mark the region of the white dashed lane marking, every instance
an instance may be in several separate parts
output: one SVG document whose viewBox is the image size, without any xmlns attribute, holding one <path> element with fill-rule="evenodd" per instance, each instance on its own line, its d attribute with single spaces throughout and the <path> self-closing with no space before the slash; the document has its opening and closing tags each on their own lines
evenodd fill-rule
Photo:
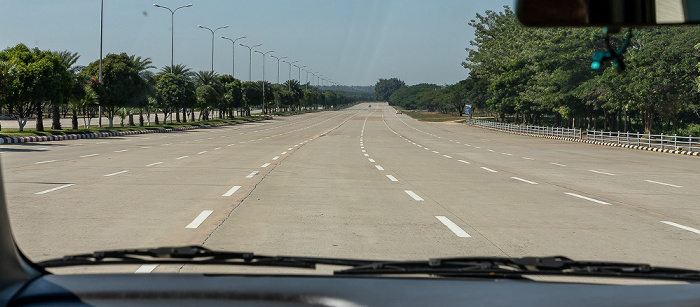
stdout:
<svg viewBox="0 0 700 307">
<path fill-rule="evenodd" d="M 232 196 L 237 190 L 241 188 L 241 186 L 235 186 L 221 196 L 227 197 Z"/>
<path fill-rule="evenodd" d="M 517 177 L 510 177 L 513 179 L 523 182 L 535 185 L 539 184 L 538 183 L 524 179 Z"/>
<path fill-rule="evenodd" d="M 143 265 L 142 265 L 133 273 L 138 274 L 146 274 L 151 273 L 154 269 L 158 267 L 158 264 L 145 264 Z"/>
<path fill-rule="evenodd" d="M 184 228 L 194 229 L 197 228 L 203 223 L 205 219 L 213 213 L 213 211 L 211 210 L 204 210 L 189 224 Z"/>
<path fill-rule="evenodd" d="M 645 180 L 646 182 L 662 185 L 674 187 L 679 188 L 683 187 L 681 186 L 680 186 L 672 184 L 660 182 L 649 180 Z"/>
<path fill-rule="evenodd" d="M 399 181 L 393 176 L 391 175 L 386 175 L 391 181 L 395 182 Z"/>
<path fill-rule="evenodd" d="M 49 160 L 45 161 L 36 162 L 33 164 L 42 164 L 55 162 L 58 160 Z"/>
<path fill-rule="evenodd" d="M 444 216 L 435 216 L 438 220 L 444 224 L 449 229 L 459 237 L 472 237 L 457 225 L 448 218 Z"/>
<path fill-rule="evenodd" d="M 375 166 L 378 170 L 382 171 L 385 169 L 379 165 L 375 165 Z"/>
<path fill-rule="evenodd" d="M 414 200 L 419 201 L 423 201 L 425 200 L 412 191 L 408 190 L 404 190 L 405 194 L 406 193 L 414 199 Z"/>
<path fill-rule="evenodd" d="M 678 228 L 682 229 L 699 234 L 700 234 L 700 230 L 690 227 L 679 224 L 673 222 L 665 221 L 661 221 L 661 222 Z"/>
<path fill-rule="evenodd" d="M 567 166 L 562 164 L 556 163 L 552 163 L 554 162 L 550 163 L 550 164 L 558 166 L 564 167 Z"/>
<path fill-rule="evenodd" d="M 498 172 L 489 168 L 483 167 L 480 168 L 490 172 L 494 173 Z"/>
<path fill-rule="evenodd" d="M 157 165 L 162 164 L 164 163 L 162 162 L 157 162 L 153 163 L 146 165 L 148 167 Z"/>
<path fill-rule="evenodd" d="M 245 178 L 252 178 L 258 174 L 260 172 L 256 171 L 253 171 L 253 172 L 246 176 Z"/>
<path fill-rule="evenodd" d="M 586 200 L 597 203 L 605 205 L 610 205 L 610 203 L 609 203 L 591 198 L 573 193 L 565 193 L 568 195 L 572 196 Z"/>
<path fill-rule="evenodd" d="M 65 188 L 75 185 L 73 184 L 67 184 L 65 185 L 64 185 L 50 189 L 35 193 L 37 195 L 45 194 L 48 193 Z"/>
<path fill-rule="evenodd" d="M 590 172 L 606 175 L 610 176 L 614 176 L 615 174 L 599 171 L 593 170 L 589 170 Z"/>
<path fill-rule="evenodd" d="M 121 171 L 105 175 L 103 176 L 108 177 L 113 176 L 121 174 L 126 173 L 129 171 L 127 170 L 123 170 L 125 171 Z"/>
</svg>

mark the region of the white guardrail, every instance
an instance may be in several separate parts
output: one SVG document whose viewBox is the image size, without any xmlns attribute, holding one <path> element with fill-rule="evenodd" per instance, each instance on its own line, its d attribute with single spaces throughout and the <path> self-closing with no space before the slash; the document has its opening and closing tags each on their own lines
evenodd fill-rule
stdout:
<svg viewBox="0 0 700 307">
<path fill-rule="evenodd" d="M 546 127 L 523 125 L 518 125 L 473 119 L 466 119 L 466 123 L 474 125 L 516 133 L 568 138 L 625 145 L 673 150 L 686 151 L 700 151 L 700 137 L 657 134 L 646 134 L 622 132 L 608 132 L 592 130 L 572 129 L 564 128 Z"/>
</svg>

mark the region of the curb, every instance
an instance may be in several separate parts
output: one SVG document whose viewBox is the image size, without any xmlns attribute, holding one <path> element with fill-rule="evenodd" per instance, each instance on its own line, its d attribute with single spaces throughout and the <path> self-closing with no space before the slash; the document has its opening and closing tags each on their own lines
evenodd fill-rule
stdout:
<svg viewBox="0 0 700 307">
<path fill-rule="evenodd" d="M 88 139 L 92 139 L 117 136 L 158 133 L 165 133 L 198 129 L 242 124 L 240 121 L 235 123 L 231 123 L 211 125 L 197 126 L 179 128 L 152 130 L 126 131 L 118 132 L 105 132 L 93 133 L 75 134 L 51 136 L 12 137 L 4 137 L 0 138 L 0 144 L 26 143 L 33 142 L 58 141 L 67 140 Z M 246 122 L 253 122 L 271 119 L 270 116 L 253 120 Z"/>
<path fill-rule="evenodd" d="M 474 125 L 467 123 L 467 124 L 472 126 L 496 131 L 520 135 L 535 137 L 545 138 L 549 139 L 583 143 L 606 146 L 642 150 L 655 152 L 675 154 L 693 156 L 700 156 L 700 152 L 692 151 L 676 150 L 642 146 L 625 144 L 620 144 L 608 142 L 604 142 L 580 139 L 565 137 L 560 137 L 543 135 L 523 133 L 519 132 L 507 131 L 493 128 Z"/>
</svg>

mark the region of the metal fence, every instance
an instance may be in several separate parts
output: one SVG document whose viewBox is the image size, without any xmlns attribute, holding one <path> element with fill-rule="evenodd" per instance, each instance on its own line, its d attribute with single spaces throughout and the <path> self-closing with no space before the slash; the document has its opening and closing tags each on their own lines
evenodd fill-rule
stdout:
<svg viewBox="0 0 700 307">
<path fill-rule="evenodd" d="M 700 137 L 670 135 L 658 134 L 660 135 L 651 134 L 630 133 L 620 132 L 606 132 L 590 130 L 586 130 L 587 140 L 639 146 L 673 150 L 694 151 L 700 150 Z"/>
<path fill-rule="evenodd" d="M 467 119 L 466 122 L 470 124 L 490 128 L 519 133 L 548 136 L 570 138 L 575 138 L 582 139 L 582 129 L 574 129 L 550 127 L 533 126 L 525 125 L 518 125 L 473 119 Z"/>
<path fill-rule="evenodd" d="M 672 150 L 693 151 L 700 151 L 700 137 L 671 135 L 658 134 L 660 135 L 619 132 L 608 132 L 592 130 L 588 130 L 561 128 L 519 125 L 472 119 L 467 119 L 466 123 L 474 125 L 506 131 L 527 134 L 572 138 L 625 145 L 634 145 L 642 147 L 647 147 Z"/>
</svg>

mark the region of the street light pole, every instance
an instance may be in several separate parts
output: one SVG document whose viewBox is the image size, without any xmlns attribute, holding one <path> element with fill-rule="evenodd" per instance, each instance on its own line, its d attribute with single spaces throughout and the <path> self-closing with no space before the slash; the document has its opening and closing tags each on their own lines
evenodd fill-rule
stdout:
<svg viewBox="0 0 700 307">
<path fill-rule="evenodd" d="M 100 54 L 99 65 L 98 82 L 102 84 L 102 74 L 103 76 L 102 70 L 103 38 L 103 8 L 104 0 L 102 0 L 101 3 L 100 25 Z M 99 123 L 99 127 L 102 127 L 102 108 L 101 103 L 98 108 Z"/>
<path fill-rule="evenodd" d="M 235 77 L 235 43 L 237 40 L 246 38 L 246 36 L 243 36 L 236 39 L 226 38 L 228 37 L 221 36 L 222 39 L 224 39 L 228 40 L 232 42 L 232 48 L 233 46 L 232 53 L 232 77 L 236 78 Z"/>
<path fill-rule="evenodd" d="M 280 60 L 281 60 L 288 57 L 287 56 L 281 57 L 277 57 L 273 55 L 270 56 L 278 60 L 277 71 L 277 84 L 280 84 L 279 76 L 280 74 Z"/>
<path fill-rule="evenodd" d="M 253 81 L 252 80 L 252 49 L 256 47 L 260 46 L 263 44 L 258 44 L 253 46 L 249 46 L 241 44 L 238 45 L 245 47 L 249 49 L 249 82 Z"/>
<path fill-rule="evenodd" d="M 301 68 L 307 67 L 306 66 L 306 65 L 299 67 L 301 66 L 293 65 L 298 68 L 298 79 L 299 83 L 301 82 L 300 78 L 300 74 Z"/>
<path fill-rule="evenodd" d="M 227 25 L 217 28 L 213 30 L 207 27 L 201 26 L 203 25 L 198 25 L 199 28 L 201 28 L 209 30 L 212 34 L 212 50 L 211 69 L 212 73 L 214 70 L 214 36 L 216 31 L 220 29 L 228 28 L 229 26 Z"/>
<path fill-rule="evenodd" d="M 153 6 L 166 9 L 170 11 L 171 13 L 171 70 L 174 65 L 174 15 L 177 10 L 183 8 L 190 7 L 193 5 L 191 4 L 181 6 L 173 10 L 167 7 L 156 4 L 153 4 Z"/>
<path fill-rule="evenodd" d="M 255 50 L 255 52 L 259 53 L 262 55 L 263 59 L 263 64 L 262 91 L 262 95 L 263 99 L 262 100 L 262 104 L 263 114 L 266 114 L 265 101 L 265 56 L 269 53 L 275 52 L 273 50 L 266 52 L 262 52 Z"/>
</svg>

